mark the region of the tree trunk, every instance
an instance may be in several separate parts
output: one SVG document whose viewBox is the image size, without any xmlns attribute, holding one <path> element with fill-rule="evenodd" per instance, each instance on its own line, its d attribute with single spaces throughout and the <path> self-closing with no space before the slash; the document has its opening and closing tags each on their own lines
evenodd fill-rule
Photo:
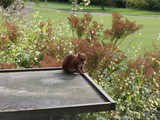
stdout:
<svg viewBox="0 0 160 120">
<path fill-rule="evenodd" d="M 45 0 L 45 5 L 47 5 L 47 0 Z"/>
<path fill-rule="evenodd" d="M 101 0 L 101 9 L 104 10 L 105 0 Z"/>
<path fill-rule="evenodd" d="M 104 4 L 102 4 L 101 7 L 102 10 L 104 10 Z"/>
</svg>

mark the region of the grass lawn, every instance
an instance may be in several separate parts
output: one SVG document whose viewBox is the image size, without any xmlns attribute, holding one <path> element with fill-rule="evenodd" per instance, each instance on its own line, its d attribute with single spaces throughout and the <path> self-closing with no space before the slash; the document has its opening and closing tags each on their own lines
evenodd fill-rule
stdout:
<svg viewBox="0 0 160 120">
<path fill-rule="evenodd" d="M 128 12 L 127 10 L 129 9 L 115 8 L 107 8 L 110 9 L 110 12 L 106 11 L 109 13 L 111 13 L 111 11 L 115 10 L 121 13 L 122 14 L 128 15 L 130 16 L 126 16 L 129 20 L 134 21 L 136 21 L 137 24 L 143 24 L 144 28 L 135 33 L 129 36 L 124 40 L 120 46 L 121 49 L 125 52 L 128 47 L 130 44 L 131 43 L 130 51 L 133 52 L 135 52 L 135 54 L 140 53 L 141 53 L 141 49 L 140 51 L 135 51 L 136 48 L 142 47 L 142 49 L 147 48 L 145 49 L 150 49 L 150 45 L 154 42 L 159 45 L 160 45 L 160 39 L 159 41 L 157 40 L 158 36 L 160 33 L 160 13 L 156 12 L 140 11 L 135 10 L 131 9 Z M 67 24 L 67 18 L 70 14 L 70 12 L 64 11 L 59 11 L 61 9 L 70 9 L 70 4 L 68 3 L 60 3 L 56 2 L 50 3 L 50 1 L 46 7 L 44 3 L 40 3 L 39 6 L 37 6 L 33 9 L 40 12 L 40 14 L 44 20 L 49 18 L 56 21 L 60 22 L 61 21 Z M 110 28 L 111 26 L 112 20 L 111 15 L 107 14 L 93 14 L 93 19 L 98 21 L 100 23 L 104 24 L 104 28 Z M 95 8 L 94 11 L 96 11 L 96 9 L 100 9 L 99 7 L 93 6 L 89 6 L 84 8 L 89 10 Z M 78 13 L 79 16 L 83 15 L 82 13 Z M 59 10 L 55 10 L 55 9 L 59 9 Z M 138 43 L 142 43 L 141 45 Z"/>
<path fill-rule="evenodd" d="M 138 15 L 151 16 L 159 16 L 160 18 L 160 12 L 155 12 L 143 10 L 133 9 L 129 8 L 127 9 L 123 8 L 119 8 L 106 6 L 105 9 L 106 10 L 101 10 L 101 7 L 100 6 L 92 5 L 88 5 L 90 6 L 85 6 L 83 10 L 85 12 L 97 12 L 108 13 L 112 13 L 113 11 L 117 11 L 121 13 L 122 14 L 129 15 L 133 15 L 140 16 Z M 68 3 L 64 2 L 48 2 L 46 6 L 44 3 L 45 2 L 41 2 L 35 7 L 39 8 L 39 7 L 56 9 L 61 10 L 67 10 L 67 11 L 71 9 L 71 5 L 68 1 Z"/>
</svg>

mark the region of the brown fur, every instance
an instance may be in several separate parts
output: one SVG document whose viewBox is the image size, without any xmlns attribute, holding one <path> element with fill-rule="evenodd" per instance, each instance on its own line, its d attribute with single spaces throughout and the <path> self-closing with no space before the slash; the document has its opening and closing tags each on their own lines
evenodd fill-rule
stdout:
<svg viewBox="0 0 160 120">
<path fill-rule="evenodd" d="M 78 55 L 74 54 L 70 54 L 65 57 L 62 64 L 62 68 L 64 71 L 65 72 L 75 72 L 75 71 L 81 74 L 84 73 L 83 66 L 85 65 L 86 61 L 86 55 L 83 53 L 78 53 Z"/>
</svg>

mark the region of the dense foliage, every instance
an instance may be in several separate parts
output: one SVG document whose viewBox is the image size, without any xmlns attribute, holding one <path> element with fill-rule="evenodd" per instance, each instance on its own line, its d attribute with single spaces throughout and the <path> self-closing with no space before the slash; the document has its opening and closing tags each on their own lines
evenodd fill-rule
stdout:
<svg viewBox="0 0 160 120">
<path fill-rule="evenodd" d="M 160 0 L 91 0 L 91 3 L 97 4 L 101 5 L 101 7 L 103 10 L 105 5 L 120 7 L 127 8 L 128 8 L 128 7 L 141 9 L 150 10 L 158 10 L 156 11 L 160 10 Z"/>
<path fill-rule="evenodd" d="M 132 7 L 141 9 L 152 10 L 158 10 L 159 12 L 160 8 L 160 0 L 129 0 L 129 2 L 131 6 Z"/>
<path fill-rule="evenodd" d="M 0 6 L 4 6 L 2 7 L 6 8 L 14 2 L 16 0 L 1 0 L 0 2 Z"/>
<path fill-rule="evenodd" d="M 22 3 L 22 7 L 11 7 L 3 11 L 0 18 L 0 68 L 3 69 L 19 68 L 34 67 L 53 67 L 60 66 L 64 56 L 70 53 L 84 52 L 87 56 L 88 63 L 85 68 L 85 69 L 91 76 L 117 103 L 116 111 L 88 114 L 76 115 L 74 119 L 84 119 L 89 120 L 104 119 L 143 119 L 154 120 L 158 119 L 158 105 L 160 101 L 159 99 L 160 71 L 160 49 L 155 44 L 152 50 L 148 51 L 144 51 L 144 56 L 138 56 L 133 59 L 129 58 L 125 53 L 120 50 L 118 45 L 122 43 L 125 37 L 137 31 L 142 28 L 142 25 L 136 25 L 136 23 L 128 20 L 118 13 L 113 13 L 112 18 L 112 24 L 111 28 L 104 28 L 103 24 L 99 24 L 98 22 L 93 20 L 92 15 L 86 13 L 83 17 L 79 17 L 72 13 L 68 18 L 68 24 L 64 23 L 56 23 L 49 19 L 43 22 L 37 12 L 33 14 L 31 13 L 29 8 L 32 4 L 27 5 Z"/>
</svg>

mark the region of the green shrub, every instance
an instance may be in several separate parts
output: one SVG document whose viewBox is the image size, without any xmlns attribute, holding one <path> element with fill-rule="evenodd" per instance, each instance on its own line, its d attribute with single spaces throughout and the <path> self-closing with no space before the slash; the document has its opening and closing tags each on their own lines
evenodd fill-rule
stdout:
<svg viewBox="0 0 160 120">
<path fill-rule="evenodd" d="M 160 0 L 91 0 L 91 3 L 100 5 L 104 7 L 106 5 L 120 7 L 126 8 L 130 7 L 135 8 L 149 10 L 154 10 L 159 11 L 160 9 Z"/>
<path fill-rule="evenodd" d="M 146 0 L 129 0 L 130 4 L 131 2 L 132 7 L 138 8 L 141 9 L 145 9 L 146 4 L 147 6 Z"/>
<path fill-rule="evenodd" d="M 12 4 L 15 0 L 1 0 L 0 3 L 0 7 L 1 5 L 5 8 L 6 8 Z"/>
<path fill-rule="evenodd" d="M 159 10 L 160 12 L 160 0 L 146 0 L 147 5 L 146 8 L 148 10 L 157 10 L 158 11 Z"/>
<path fill-rule="evenodd" d="M 16 7 L 21 9 L 15 9 L 15 7 L 11 7 L 4 11 L 0 20 L 1 27 L 0 28 L 0 34 L 1 38 L 0 39 L 0 46 L 1 44 L 0 51 L 0 57 L 1 65 L 0 67 L 4 69 L 25 67 L 44 67 L 48 65 L 53 66 L 60 66 L 60 64 L 59 59 L 63 57 L 67 54 L 69 53 L 69 42 L 67 38 L 70 34 L 69 35 L 67 30 L 66 33 L 63 27 L 64 25 L 66 29 L 68 25 L 60 24 L 54 24 L 54 22 L 50 20 L 45 21 L 41 21 L 40 17 L 38 13 L 31 13 L 29 6 L 33 5 L 29 3 L 29 5 L 22 2 L 21 2 L 17 5 L 20 6 L 24 6 L 22 7 Z M 54 60 L 58 61 L 54 63 L 53 60 L 56 61 Z M 67 51 L 65 49 L 68 47 Z M 64 38 L 63 36 L 65 36 L 65 40 Z"/>
<path fill-rule="evenodd" d="M 129 0 L 129 2 L 130 2 L 132 7 L 140 9 L 153 10 L 160 10 L 160 0 Z"/>
<path fill-rule="evenodd" d="M 101 5 L 101 7 L 104 7 L 106 5 L 111 6 L 122 7 L 126 7 L 126 0 L 91 0 L 91 3 Z"/>
<path fill-rule="evenodd" d="M 106 91 L 110 91 L 110 94 L 113 95 L 117 102 L 117 109 L 116 113 L 122 120 L 123 118 L 130 119 L 136 119 L 155 120 L 159 118 L 157 118 L 158 112 L 158 103 L 160 76 L 160 66 L 159 62 L 160 50 L 156 47 L 155 46 L 153 51 L 147 51 L 144 53 L 144 57 L 142 57 L 138 56 L 135 60 L 129 60 L 127 66 L 125 64 L 125 68 L 114 74 L 109 78 L 106 79 L 108 79 L 104 86 L 106 89 Z"/>
<path fill-rule="evenodd" d="M 126 0 L 114 0 L 116 4 L 117 7 L 126 7 L 125 4 L 126 4 Z"/>
</svg>

